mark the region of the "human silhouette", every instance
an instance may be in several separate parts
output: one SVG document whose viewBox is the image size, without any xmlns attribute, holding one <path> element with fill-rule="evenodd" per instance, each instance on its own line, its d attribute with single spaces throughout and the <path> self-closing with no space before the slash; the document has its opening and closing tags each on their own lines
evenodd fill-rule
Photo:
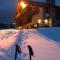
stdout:
<svg viewBox="0 0 60 60">
<path fill-rule="evenodd" d="M 15 53 L 15 60 L 17 59 L 17 53 L 21 53 L 21 48 L 17 45 L 19 44 L 16 44 Z"/>
<path fill-rule="evenodd" d="M 27 45 L 29 52 L 30 60 L 32 59 L 30 58 L 34 55 L 32 47 L 29 45 Z"/>
</svg>

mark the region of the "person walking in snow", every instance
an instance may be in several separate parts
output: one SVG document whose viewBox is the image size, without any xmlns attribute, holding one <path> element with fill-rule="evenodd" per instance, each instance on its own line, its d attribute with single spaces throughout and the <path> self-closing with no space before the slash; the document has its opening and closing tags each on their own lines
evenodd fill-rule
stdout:
<svg viewBox="0 0 60 60">
<path fill-rule="evenodd" d="M 30 59 L 31 60 L 31 57 L 34 55 L 32 47 L 29 45 L 27 45 L 29 51 L 29 55 Z"/>
<path fill-rule="evenodd" d="M 17 59 L 17 53 L 21 53 L 21 49 L 18 45 L 17 43 L 16 45 L 16 46 L 15 50 L 16 48 L 15 53 L 15 60 Z"/>
</svg>

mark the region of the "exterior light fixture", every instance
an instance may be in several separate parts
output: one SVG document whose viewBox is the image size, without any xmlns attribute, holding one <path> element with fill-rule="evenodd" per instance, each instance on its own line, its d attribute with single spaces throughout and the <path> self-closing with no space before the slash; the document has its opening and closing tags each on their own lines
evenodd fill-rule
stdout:
<svg viewBox="0 0 60 60">
<path fill-rule="evenodd" d="M 16 9 L 17 13 L 16 18 L 18 18 L 21 14 L 23 10 L 27 7 L 27 3 L 24 2 L 26 1 L 20 1 L 19 3 L 18 1 L 17 7 L 17 11 Z"/>
<path fill-rule="evenodd" d="M 41 24 L 42 22 L 42 20 L 40 19 L 38 19 L 38 23 Z"/>
<path fill-rule="evenodd" d="M 44 20 L 45 24 L 48 24 L 48 20 L 46 19 Z"/>
<path fill-rule="evenodd" d="M 21 0 L 20 5 L 22 8 L 22 9 L 26 8 L 27 4 L 23 1 L 22 2 Z"/>
</svg>

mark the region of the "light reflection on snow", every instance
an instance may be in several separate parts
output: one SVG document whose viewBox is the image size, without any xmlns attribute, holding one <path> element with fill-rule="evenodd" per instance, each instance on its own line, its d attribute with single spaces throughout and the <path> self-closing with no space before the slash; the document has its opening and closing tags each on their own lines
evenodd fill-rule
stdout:
<svg viewBox="0 0 60 60">
<path fill-rule="evenodd" d="M 0 31 L 1 33 L 3 33 L 1 32 L 6 33 L 1 35 L 0 33 L 0 41 L 1 39 L 0 44 L 0 48 L 8 49 L 8 48 L 12 46 L 10 45 L 12 45 L 16 42 L 16 38 L 18 34 L 19 31 L 15 30 L 4 30 Z"/>
</svg>

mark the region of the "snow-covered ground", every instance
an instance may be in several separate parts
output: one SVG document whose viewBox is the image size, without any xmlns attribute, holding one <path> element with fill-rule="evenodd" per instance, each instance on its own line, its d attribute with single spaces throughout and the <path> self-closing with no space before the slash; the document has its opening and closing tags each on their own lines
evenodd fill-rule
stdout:
<svg viewBox="0 0 60 60">
<path fill-rule="evenodd" d="M 12 29 L 4 30 L 0 30 L 0 60 L 14 60 L 15 54 L 15 45 L 17 44 L 22 48 L 22 52 L 20 55 L 18 52 L 18 55 L 17 60 L 29 60 L 29 52 L 27 46 L 27 45 L 31 45 L 32 48 L 34 53 L 34 56 L 32 56 L 32 60 L 60 60 L 60 28 L 59 27 L 56 27 L 52 28 L 46 28 L 32 29 L 24 29 L 18 30 Z"/>
</svg>

